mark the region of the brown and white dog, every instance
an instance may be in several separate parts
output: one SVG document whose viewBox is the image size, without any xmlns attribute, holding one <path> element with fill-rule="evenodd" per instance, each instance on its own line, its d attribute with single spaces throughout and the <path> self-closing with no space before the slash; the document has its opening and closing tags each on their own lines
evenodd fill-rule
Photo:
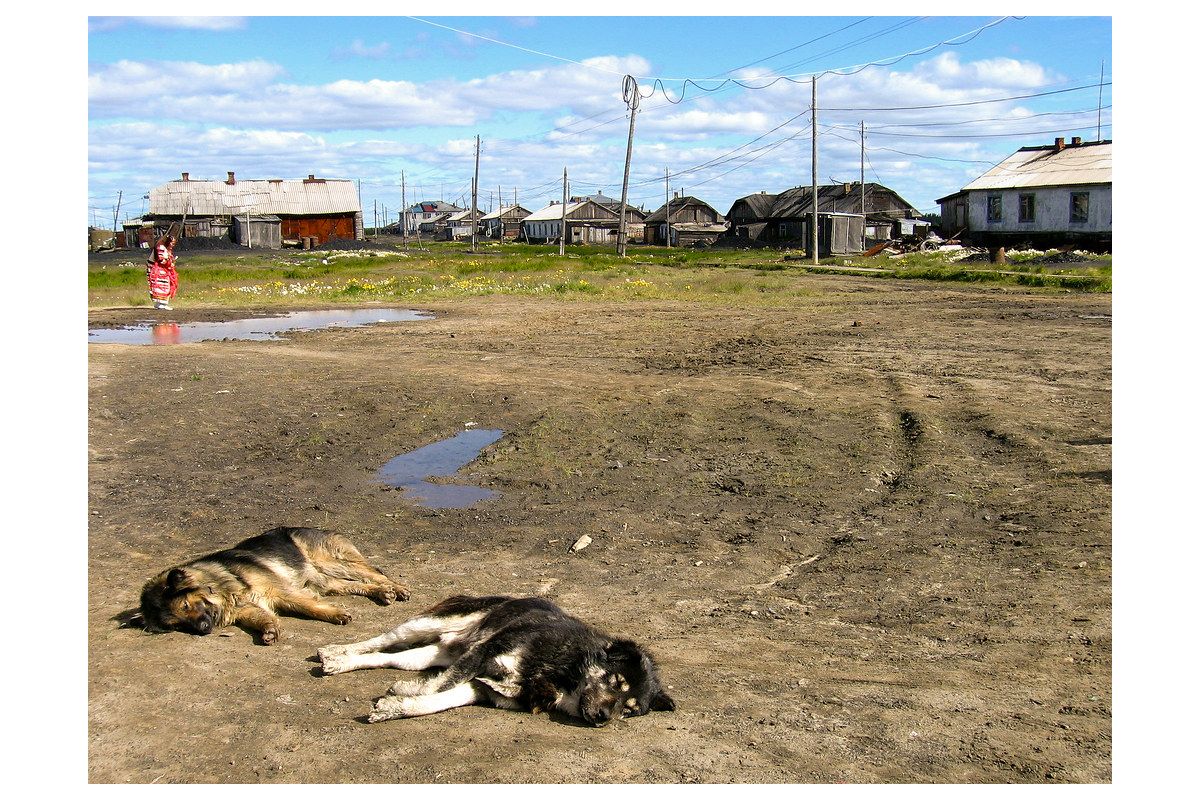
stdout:
<svg viewBox="0 0 1200 800">
<path fill-rule="evenodd" d="M 460 706 L 483 703 L 510 709 L 526 709 L 534 713 L 554 709 L 599 727 L 619 718 L 675 709 L 674 701 L 663 689 L 653 657 L 632 641 L 610 637 L 542 598 L 480 597 L 458 596 L 450 598 L 378 637 L 354 644 L 325 646 L 318 651 L 326 675 L 359 669 L 385 667 L 416 671 L 444 667 L 439 673 L 415 680 L 399 680 L 375 704 L 369 722 L 431 714 Z"/>
<path fill-rule="evenodd" d="M 258 634 L 261 644 L 270 645 L 279 638 L 279 612 L 341 625 L 352 621 L 349 612 L 321 600 L 320 595 L 364 595 L 383 605 L 409 598 L 409 590 L 370 565 L 349 540 L 339 534 L 307 527 L 277 527 L 225 549 L 166 570 L 146 583 L 141 594 L 140 613 L 127 622 L 154 632 L 178 631 L 205 635 L 220 627 L 236 624 Z"/>
</svg>

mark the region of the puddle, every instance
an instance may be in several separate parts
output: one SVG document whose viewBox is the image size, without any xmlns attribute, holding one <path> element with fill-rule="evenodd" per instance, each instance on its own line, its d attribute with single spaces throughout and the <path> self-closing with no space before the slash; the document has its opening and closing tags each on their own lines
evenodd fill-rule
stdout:
<svg viewBox="0 0 1200 800">
<path fill-rule="evenodd" d="M 142 345 L 166 345 L 225 339 L 250 340 L 279 340 L 285 338 L 279 334 L 291 331 L 323 329 L 333 327 L 355 327 L 384 322 L 411 321 L 429 319 L 429 315 L 423 312 L 400 309 L 327 309 L 286 313 L 278 316 L 215 322 L 174 323 L 145 320 L 120 328 L 97 328 L 88 330 L 88 343 L 112 343 Z"/>
<path fill-rule="evenodd" d="M 497 492 L 482 487 L 457 484 L 429 484 L 425 479 L 431 477 L 451 477 L 462 467 L 476 459 L 482 449 L 501 438 L 504 432 L 496 429 L 471 429 L 445 440 L 439 441 L 393 458 L 378 470 L 377 476 L 380 481 L 403 491 L 405 497 L 423 507 L 436 509 L 463 508 L 497 495 Z"/>
</svg>

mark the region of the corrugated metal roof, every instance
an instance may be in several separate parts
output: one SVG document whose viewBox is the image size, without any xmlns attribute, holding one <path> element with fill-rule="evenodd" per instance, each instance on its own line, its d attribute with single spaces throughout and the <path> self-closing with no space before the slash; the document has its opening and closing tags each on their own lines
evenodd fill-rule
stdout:
<svg viewBox="0 0 1200 800">
<path fill-rule="evenodd" d="M 1112 183 L 1112 141 L 1101 142 L 1067 145 L 1059 152 L 1054 145 L 1023 148 L 980 177 L 965 186 L 963 190 L 1019 188 L 1046 186 Z"/>
<path fill-rule="evenodd" d="M 486 220 L 497 219 L 514 211 L 514 216 L 525 215 L 529 214 L 528 210 L 518 205 L 511 205 L 509 206 L 502 206 L 482 216 L 481 219 Z"/>
<path fill-rule="evenodd" d="M 214 216 L 246 213 L 296 215 L 357 212 L 361 210 L 354 181 L 330 179 L 326 180 L 238 180 L 232 184 L 222 181 L 176 180 L 152 189 L 149 196 L 149 215 L 190 216 Z"/>
<path fill-rule="evenodd" d="M 524 221 L 531 222 L 557 220 L 561 219 L 564 212 L 562 203 L 554 203 L 543 208 L 533 212 L 526 217 Z M 567 203 L 566 212 L 568 215 L 584 205 L 586 205 L 587 201 Z"/>
</svg>

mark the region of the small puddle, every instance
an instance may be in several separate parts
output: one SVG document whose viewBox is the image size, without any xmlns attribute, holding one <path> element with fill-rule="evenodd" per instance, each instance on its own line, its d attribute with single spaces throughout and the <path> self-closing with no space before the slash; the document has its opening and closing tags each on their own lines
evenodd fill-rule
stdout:
<svg viewBox="0 0 1200 800">
<path fill-rule="evenodd" d="M 377 476 L 380 481 L 403 491 L 405 497 L 423 507 L 436 509 L 463 508 L 497 495 L 497 492 L 482 487 L 456 484 L 437 484 L 426 482 L 427 477 L 452 477 L 458 470 L 476 459 L 482 449 L 500 439 L 504 432 L 497 429 L 472 429 L 391 459 L 378 470 Z"/>
<path fill-rule="evenodd" d="M 118 328 L 88 328 L 88 343 L 111 343 L 141 345 L 158 345 L 191 343 L 210 340 L 232 339 L 243 340 L 281 340 L 284 332 L 339 327 L 357 327 L 376 323 L 423 320 L 431 318 L 427 313 L 401 309 L 327 309 L 308 311 L 292 312 L 277 316 L 214 322 L 195 322 L 187 323 L 140 321 L 132 325 Z"/>
</svg>

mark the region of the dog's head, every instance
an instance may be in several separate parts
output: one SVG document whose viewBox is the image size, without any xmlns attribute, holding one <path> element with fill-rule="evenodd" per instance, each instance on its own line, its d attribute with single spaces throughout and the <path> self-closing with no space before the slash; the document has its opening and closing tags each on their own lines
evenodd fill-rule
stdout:
<svg viewBox="0 0 1200 800">
<path fill-rule="evenodd" d="M 202 584 L 202 575 L 185 567 L 176 567 L 162 573 L 149 581 L 143 588 L 141 595 L 141 622 L 148 631 L 155 632 L 178 631 L 203 635 L 210 633 L 219 624 L 222 606 L 221 598 L 209 587 Z"/>
<path fill-rule="evenodd" d="M 613 719 L 643 715 L 653 711 L 674 711 L 676 702 L 664 691 L 654 659 L 631 640 L 618 639 L 609 643 L 594 666 L 585 676 L 580 696 L 579 713 L 584 721 L 597 727 L 605 725 Z"/>
</svg>

